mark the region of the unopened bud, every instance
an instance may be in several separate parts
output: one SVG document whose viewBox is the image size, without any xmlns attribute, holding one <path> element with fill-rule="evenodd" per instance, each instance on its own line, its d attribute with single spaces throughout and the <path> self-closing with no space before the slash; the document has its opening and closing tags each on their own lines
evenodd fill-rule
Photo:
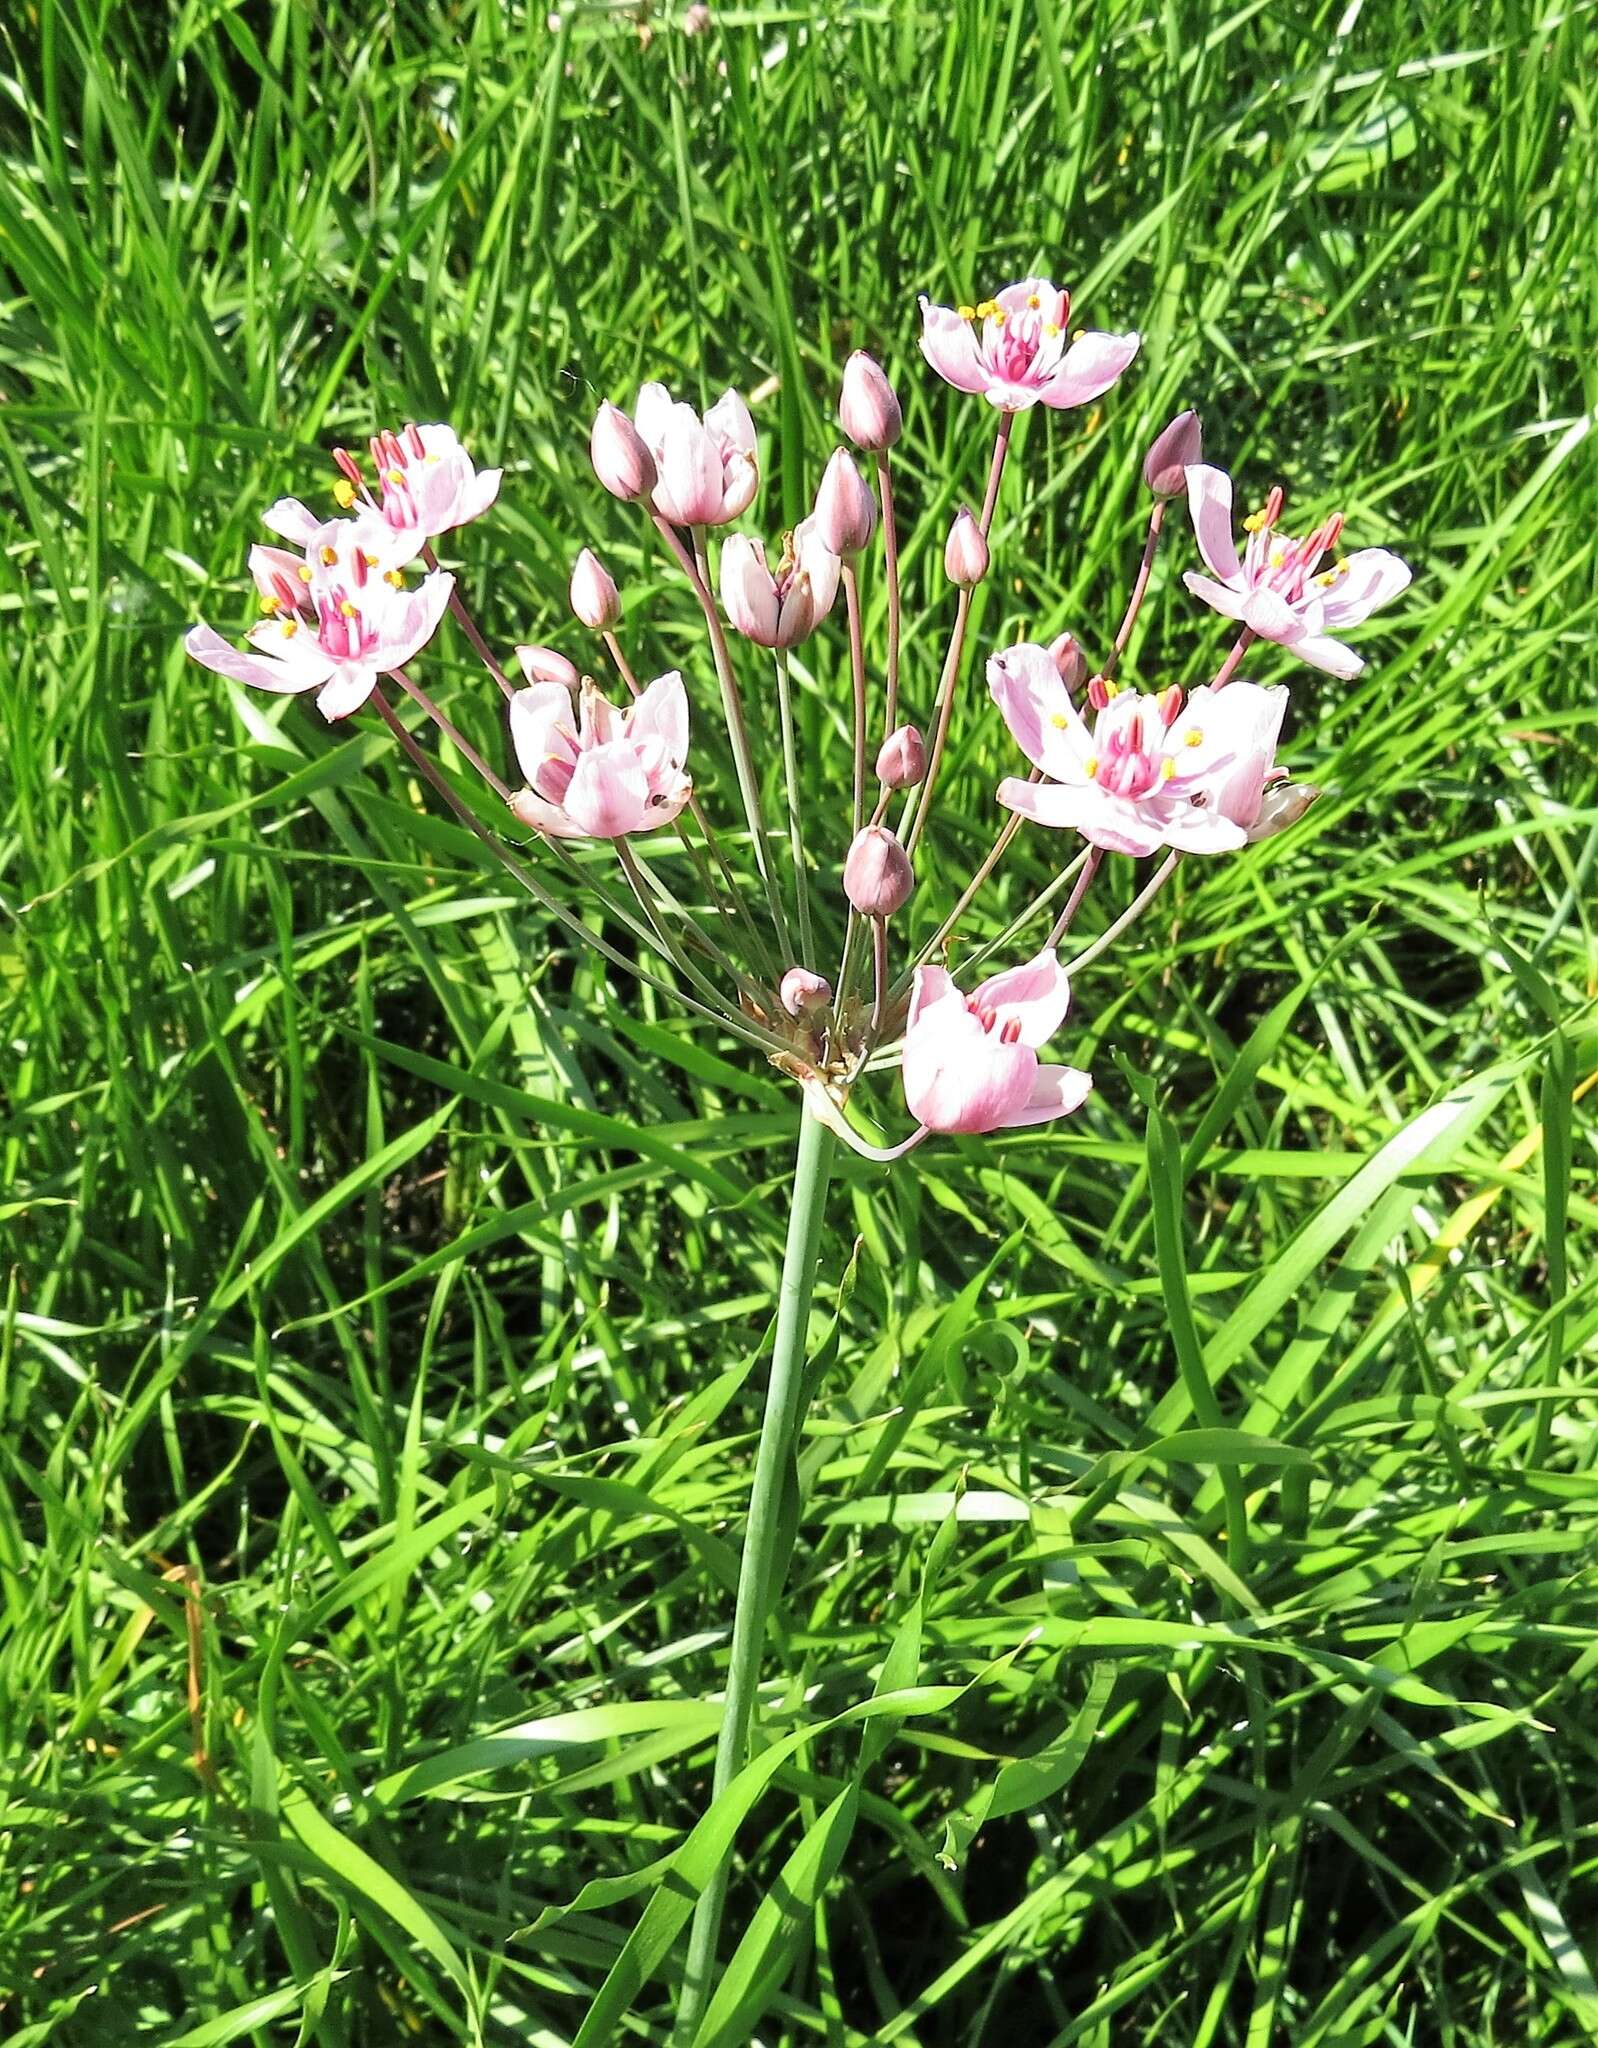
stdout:
<svg viewBox="0 0 1598 2048">
<path fill-rule="evenodd" d="M 946 544 L 944 559 L 945 572 L 950 581 L 963 588 L 973 587 L 986 576 L 989 565 L 989 550 L 983 534 L 968 508 L 962 507 L 954 520 Z"/>
<path fill-rule="evenodd" d="M 516 658 L 528 683 L 553 682 L 573 690 L 579 682 L 579 672 L 573 663 L 553 649 L 543 645 L 523 645 L 516 648 Z"/>
<path fill-rule="evenodd" d="M 1143 475 L 1146 486 L 1159 499 L 1180 497 L 1186 493 L 1186 467 L 1202 463 L 1202 435 L 1200 418 L 1194 410 L 1186 409 L 1171 420 L 1154 441 L 1145 459 Z"/>
<path fill-rule="evenodd" d="M 653 491 L 657 478 L 655 461 L 632 421 L 615 406 L 607 402 L 600 406 L 591 431 L 590 450 L 592 463 L 598 479 L 608 491 L 626 502 Z"/>
<path fill-rule="evenodd" d="M 849 357 L 843 375 L 838 417 L 847 437 L 861 450 L 878 454 L 894 446 L 902 433 L 902 411 L 897 398 L 882 369 L 870 355 L 860 350 Z"/>
<path fill-rule="evenodd" d="M 621 617 L 617 585 L 590 549 L 581 550 L 574 567 L 569 590 L 571 609 L 580 622 L 597 632 L 608 632 Z"/>
<path fill-rule="evenodd" d="M 913 871 L 905 850 L 893 833 L 882 826 L 868 826 L 855 837 L 845 862 L 842 881 L 848 901 L 861 914 L 876 918 L 887 918 L 901 909 L 913 890 Z"/>
<path fill-rule="evenodd" d="M 876 524 L 876 501 L 848 454 L 840 448 L 830 458 L 817 493 L 814 509 L 815 528 L 824 546 L 832 553 L 844 558 L 858 554 L 870 540 Z"/>
<path fill-rule="evenodd" d="M 886 787 L 895 790 L 917 786 L 925 775 L 927 758 L 924 740 L 919 730 L 912 725 L 903 725 L 889 735 L 879 751 L 876 763 L 876 775 Z"/>
<path fill-rule="evenodd" d="M 1271 837 L 1297 822 L 1320 795 L 1319 788 L 1310 784 L 1283 782 L 1265 791 L 1255 823 L 1247 832 L 1248 841 L 1252 843 Z"/>
<path fill-rule="evenodd" d="M 695 0 L 695 4 L 689 6 L 683 16 L 681 26 L 684 34 L 692 37 L 704 34 L 711 25 L 711 9 L 703 0 Z"/>
<path fill-rule="evenodd" d="M 1087 676 L 1088 666 L 1086 658 L 1071 633 L 1063 632 L 1049 644 L 1048 651 L 1058 673 L 1068 692 L 1072 694 L 1081 687 Z"/>
<path fill-rule="evenodd" d="M 824 977 L 802 967 L 796 966 L 789 969 L 782 979 L 779 990 L 780 1002 L 790 1016 L 798 1018 L 811 1011 L 825 1007 L 833 999 L 831 986 Z"/>
</svg>

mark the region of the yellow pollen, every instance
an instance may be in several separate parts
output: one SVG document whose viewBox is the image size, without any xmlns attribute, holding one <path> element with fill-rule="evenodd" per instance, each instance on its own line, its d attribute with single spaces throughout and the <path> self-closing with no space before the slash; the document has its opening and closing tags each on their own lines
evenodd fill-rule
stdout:
<svg viewBox="0 0 1598 2048">
<path fill-rule="evenodd" d="M 1069 730 L 1070 720 L 1063 714 L 1057 713 L 1052 715 L 1049 722 L 1053 728 L 1060 730 Z"/>
<path fill-rule="evenodd" d="M 1250 534 L 1259 531 L 1264 525 L 1263 513 L 1254 513 L 1245 517 L 1242 522 L 1243 529 Z"/>
<path fill-rule="evenodd" d="M 977 318 L 992 318 L 998 313 L 999 309 L 996 301 L 990 299 L 979 302 L 974 310 Z"/>
<path fill-rule="evenodd" d="M 1272 568 L 1280 568 L 1285 563 L 1285 550 L 1278 547 L 1271 550 L 1269 557 L 1269 563 Z"/>
<path fill-rule="evenodd" d="M 364 558 L 366 565 L 370 568 L 374 568 L 378 565 L 379 557 L 371 553 L 365 553 Z"/>
<path fill-rule="evenodd" d="M 1203 735 L 1201 730 L 1197 728 L 1192 728 L 1185 734 L 1183 744 L 1190 748 L 1200 746 L 1203 742 Z"/>
<path fill-rule="evenodd" d="M 1105 696 L 1108 701 L 1113 701 L 1119 693 L 1121 686 L 1111 681 L 1106 680 L 1103 684 Z"/>
<path fill-rule="evenodd" d="M 1035 293 L 1028 295 L 1027 304 L 1029 308 L 1035 310 L 1039 308 L 1041 304 L 1041 300 L 1038 294 Z"/>
<path fill-rule="evenodd" d="M 293 638 L 298 629 L 298 624 L 296 620 L 291 619 L 284 622 L 281 629 L 283 638 L 288 639 Z"/>
<path fill-rule="evenodd" d="M 324 566 L 332 566 L 337 560 L 336 550 L 332 546 L 324 545 L 320 552 L 320 558 Z"/>
<path fill-rule="evenodd" d="M 1348 573 L 1349 564 L 1346 557 L 1337 557 L 1334 562 L 1334 573 L 1337 577 Z"/>
<path fill-rule="evenodd" d="M 270 617 L 276 614 L 281 608 L 281 600 L 274 595 L 261 595 L 259 609 L 265 616 Z"/>
<path fill-rule="evenodd" d="M 963 304 L 957 307 L 957 317 L 966 322 L 974 321 L 977 316 L 976 307 Z"/>
<path fill-rule="evenodd" d="M 351 601 L 347 600 L 342 601 L 339 608 L 341 615 L 347 619 L 357 617 L 357 608 Z"/>
<path fill-rule="evenodd" d="M 404 588 L 404 579 L 403 574 L 399 569 L 395 568 L 384 573 L 383 580 L 397 589 Z"/>
<path fill-rule="evenodd" d="M 1043 334 L 1050 339 L 1058 338 L 1062 330 L 1056 323 L 1048 322 L 1043 325 Z"/>
<path fill-rule="evenodd" d="M 387 481 L 397 487 L 403 485 L 405 481 L 404 471 L 394 467 L 387 474 Z"/>
<path fill-rule="evenodd" d="M 336 479 L 332 487 L 332 493 L 337 503 L 346 510 L 354 504 L 356 494 L 354 485 L 347 478 L 341 477 Z"/>
<path fill-rule="evenodd" d="M 1314 580 L 1319 587 L 1328 588 L 1334 585 L 1338 580 L 1338 572 L 1334 570 L 1318 575 Z"/>
<path fill-rule="evenodd" d="M 1162 781 L 1167 781 L 1173 778 L 1176 772 L 1176 765 L 1174 759 L 1168 756 L 1163 759 L 1161 766 L 1160 773 Z"/>
<path fill-rule="evenodd" d="M 302 563 L 298 568 L 298 575 L 303 582 L 311 583 L 313 574 L 311 567 L 307 564 Z"/>
<path fill-rule="evenodd" d="M 1085 774 L 1091 779 L 1096 778 L 1099 767 L 1099 761 L 1097 756 L 1088 756 L 1083 765 Z"/>
</svg>

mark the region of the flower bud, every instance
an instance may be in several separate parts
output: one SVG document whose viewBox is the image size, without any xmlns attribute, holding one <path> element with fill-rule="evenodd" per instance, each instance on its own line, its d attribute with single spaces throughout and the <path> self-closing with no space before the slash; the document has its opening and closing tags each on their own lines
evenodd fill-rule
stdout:
<svg viewBox="0 0 1598 2048">
<path fill-rule="evenodd" d="M 608 632 L 621 617 L 617 585 L 590 549 L 584 548 L 578 556 L 571 578 L 569 596 L 572 611 L 581 623 L 597 632 Z"/>
<path fill-rule="evenodd" d="M 926 770 L 926 747 L 920 731 L 912 725 L 902 725 L 888 736 L 880 749 L 876 763 L 877 777 L 887 787 L 894 790 L 917 786 L 922 780 Z"/>
<path fill-rule="evenodd" d="M 1144 461 L 1143 477 L 1147 487 L 1158 499 L 1182 497 L 1186 491 L 1185 467 L 1202 463 L 1202 438 L 1200 417 L 1190 408 L 1176 415 L 1153 442 Z"/>
<path fill-rule="evenodd" d="M 861 914 L 876 918 L 887 918 L 903 907 L 913 888 L 913 872 L 906 851 L 892 832 L 882 826 L 868 826 L 855 837 L 846 859 L 843 874 L 844 891 L 851 905 Z"/>
<path fill-rule="evenodd" d="M 631 501 L 652 491 L 657 480 L 656 463 L 633 422 L 615 406 L 607 402 L 600 406 L 591 431 L 590 450 L 594 470 L 603 487 L 623 501 Z"/>
<path fill-rule="evenodd" d="M 963 588 L 975 586 L 986 576 L 989 565 L 989 550 L 979 527 L 968 508 L 962 507 L 952 525 L 945 548 L 944 565 L 946 574 L 950 581 Z"/>
<path fill-rule="evenodd" d="M 681 24 L 683 34 L 692 37 L 702 35 L 709 29 L 711 22 L 711 9 L 703 0 L 695 0 L 695 4 L 690 5 L 684 13 Z"/>
<path fill-rule="evenodd" d="M 1086 658 L 1071 633 L 1063 632 L 1049 644 L 1048 651 L 1068 692 L 1074 694 L 1087 678 L 1088 666 Z"/>
<path fill-rule="evenodd" d="M 1247 832 L 1248 841 L 1252 843 L 1274 836 L 1298 821 L 1321 793 L 1317 787 L 1309 784 L 1283 782 L 1265 791 L 1255 823 Z"/>
<path fill-rule="evenodd" d="M 876 499 L 846 452 L 840 448 L 830 457 L 813 507 L 816 530 L 825 548 L 842 558 L 858 554 L 869 542 L 876 524 Z"/>
<path fill-rule="evenodd" d="M 521 645 L 515 649 L 518 662 L 529 683 L 552 682 L 574 690 L 580 679 L 576 666 L 554 649 L 539 645 Z"/>
<path fill-rule="evenodd" d="M 869 354 L 857 350 L 847 361 L 843 376 L 838 417 L 846 435 L 860 450 L 879 454 L 895 445 L 903 431 L 901 406 L 882 369 Z"/>
<path fill-rule="evenodd" d="M 796 966 L 789 969 L 780 982 L 779 996 L 783 1007 L 791 1017 L 799 1018 L 809 1011 L 821 1009 L 832 1001 L 832 988 L 825 978 L 802 967 Z"/>
</svg>

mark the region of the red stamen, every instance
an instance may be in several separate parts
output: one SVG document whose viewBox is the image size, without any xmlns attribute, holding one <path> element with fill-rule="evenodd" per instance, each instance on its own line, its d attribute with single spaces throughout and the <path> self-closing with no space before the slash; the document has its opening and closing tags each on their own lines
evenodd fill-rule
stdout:
<svg viewBox="0 0 1598 2048">
<path fill-rule="evenodd" d="M 1159 697 L 1160 716 L 1165 727 L 1169 729 L 1181 713 L 1184 702 L 1184 694 L 1181 686 L 1171 685 Z"/>
<path fill-rule="evenodd" d="M 425 457 L 426 451 L 421 431 L 415 423 L 409 423 L 406 429 L 406 437 L 412 452 L 416 458 L 421 459 Z"/>
<path fill-rule="evenodd" d="M 1021 1034 L 1021 1021 L 1018 1017 L 1012 1016 L 1006 1020 L 1001 1028 L 1000 1035 L 1001 1042 L 1008 1045 L 1013 1045 L 1019 1042 Z"/>
<path fill-rule="evenodd" d="M 338 447 L 333 450 L 334 462 L 344 477 L 358 490 L 364 488 L 362 473 L 354 458 L 343 447 Z"/>
<path fill-rule="evenodd" d="M 1274 527 L 1282 512 L 1284 501 L 1284 494 L 1281 485 L 1273 485 L 1262 510 L 1261 518 L 1263 526 L 1268 529 Z"/>
<path fill-rule="evenodd" d="M 357 588 L 363 587 L 367 580 L 369 572 L 364 550 L 357 548 L 352 551 L 351 561 L 354 580 Z"/>
<path fill-rule="evenodd" d="M 1103 711 L 1111 701 L 1109 693 L 1103 678 L 1095 675 L 1088 683 L 1087 694 L 1090 704 L 1095 711 Z"/>
</svg>

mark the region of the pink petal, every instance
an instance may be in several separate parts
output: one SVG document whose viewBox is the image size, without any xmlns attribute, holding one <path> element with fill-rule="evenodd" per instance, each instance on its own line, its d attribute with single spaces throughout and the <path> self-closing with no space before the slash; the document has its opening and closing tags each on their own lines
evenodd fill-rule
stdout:
<svg viewBox="0 0 1598 2048">
<path fill-rule="evenodd" d="M 1082 776 L 1082 762 L 1092 750 L 1092 737 L 1072 701 L 1049 650 L 1034 643 L 1022 642 L 990 658 L 986 669 L 990 693 L 1013 737 L 1030 763 L 1060 781 L 1077 780 Z"/>
<path fill-rule="evenodd" d="M 1359 674 L 1365 665 L 1364 660 L 1332 636 L 1311 634 L 1292 643 L 1289 651 L 1298 659 L 1316 668 L 1344 679 L 1351 679 Z"/>
<path fill-rule="evenodd" d="M 723 608 L 736 631 L 757 644 L 769 647 L 776 645 L 780 616 L 780 607 L 775 584 L 767 567 L 762 544 L 742 534 L 729 536 L 722 546 L 720 562 L 720 590 Z"/>
<path fill-rule="evenodd" d="M 1243 827 L 1209 806 L 1187 803 L 1176 808 L 1165 823 L 1163 843 L 1188 853 L 1205 854 L 1236 850 L 1247 842 L 1247 833 Z"/>
<path fill-rule="evenodd" d="M 1002 1025 L 1013 1019 L 1020 1021 L 1020 1043 L 1035 1049 L 1043 1044 L 1060 1025 L 1068 1011 L 1070 996 L 1069 982 L 1052 948 L 1047 948 L 1027 962 L 988 978 L 974 990 L 971 1000 L 980 1007 L 995 1010 Z"/>
<path fill-rule="evenodd" d="M 390 673 L 408 663 L 432 638 L 450 601 L 456 579 L 448 572 L 435 572 L 425 577 L 416 591 L 395 611 L 391 622 L 385 618 L 383 636 L 374 664 L 378 671 Z"/>
<path fill-rule="evenodd" d="M 655 496 L 657 507 L 673 523 L 690 526 L 715 522 L 721 516 L 724 498 L 723 463 L 717 443 L 688 406 L 674 406 L 668 423 L 658 462 L 659 474 Z"/>
<path fill-rule="evenodd" d="M 1236 553 L 1233 534 L 1233 484 L 1229 475 L 1217 467 L 1196 463 L 1185 470 L 1189 510 L 1200 555 L 1215 577 L 1225 584 L 1235 583 L 1241 576 L 1241 566 Z M 1196 588 L 1191 574 L 1184 579 L 1196 595 L 1204 596 L 1207 603 L 1214 601 Z"/>
<path fill-rule="evenodd" d="M 1240 592 L 1193 571 L 1184 572 L 1183 581 L 1189 592 L 1223 616 L 1234 619 L 1241 618 L 1245 599 Z"/>
<path fill-rule="evenodd" d="M 983 392 L 989 384 L 989 376 L 980 356 L 970 323 L 963 320 L 951 309 L 934 305 L 923 295 L 920 300 L 923 322 L 920 346 L 924 357 L 937 373 L 956 388 L 971 393 Z"/>
<path fill-rule="evenodd" d="M 1091 1074 L 1066 1066 L 1041 1064 L 1038 1068 L 1026 1101 L 1001 1119 L 997 1128 L 1015 1128 L 1044 1122 L 1078 1109 L 1091 1091 L 1093 1084 Z"/>
<path fill-rule="evenodd" d="M 635 408 L 634 421 L 640 436 L 658 457 L 674 408 L 674 402 L 666 388 L 658 382 L 650 382 L 641 386 Z"/>
<path fill-rule="evenodd" d="M 462 494 L 459 523 L 465 523 L 480 516 L 490 509 L 497 500 L 504 470 L 497 468 L 478 472 Z"/>
<path fill-rule="evenodd" d="M 727 452 L 738 451 L 750 456 L 756 454 L 757 444 L 754 424 L 745 401 L 737 392 L 728 389 L 704 416 L 704 426 L 724 447 Z"/>
<path fill-rule="evenodd" d="M 261 515 L 261 522 L 272 532 L 306 546 L 315 538 L 324 522 L 299 500 L 287 497 L 275 501 Z"/>
<path fill-rule="evenodd" d="M 646 687 L 627 716 L 626 729 L 629 737 L 635 741 L 657 738 L 661 744 L 665 758 L 674 769 L 680 769 L 686 757 L 689 737 L 688 701 L 680 673 L 674 670 L 661 675 Z"/>
<path fill-rule="evenodd" d="M 993 1130 L 1026 1101 L 1037 1066 L 1035 1053 L 1021 1045 L 1003 1045 L 964 1011 L 945 1025 L 941 1018 L 905 1040 L 902 1077 L 907 1106 L 918 1121 L 938 1132 L 972 1134 Z"/>
<path fill-rule="evenodd" d="M 915 970 L 912 980 L 912 988 L 907 1019 L 907 1031 L 914 1030 L 925 1013 L 936 1005 L 954 997 L 963 1013 L 964 1004 L 949 973 L 942 968 L 923 966 Z"/>
<path fill-rule="evenodd" d="M 1165 843 L 1162 828 L 1133 805 L 1110 797 L 1095 784 L 1072 786 L 1028 783 L 1011 779 L 1000 784 L 997 794 L 1001 804 L 1054 829 L 1075 829 L 1097 847 L 1138 857 L 1151 853 Z"/>
<path fill-rule="evenodd" d="M 1054 409 L 1084 405 L 1102 394 L 1120 377 L 1138 353 L 1141 337 L 1136 332 L 1118 335 L 1088 331 L 1073 343 L 1040 393 L 1043 404 Z"/>
<path fill-rule="evenodd" d="M 508 807 L 521 822 L 552 837 L 569 838 L 583 836 L 577 826 L 569 819 L 563 808 L 546 800 L 531 789 L 514 792 Z"/>
<path fill-rule="evenodd" d="M 190 630 L 183 643 L 189 656 L 215 672 L 254 687 L 281 694 L 300 694 L 319 687 L 333 671 L 333 663 L 322 655 L 313 636 L 306 632 L 285 643 L 286 650 L 299 644 L 305 651 L 268 656 L 246 653 L 225 640 L 203 622 Z"/>
<path fill-rule="evenodd" d="M 991 405 L 1010 413 L 1020 413 L 1031 409 L 1041 402 L 1046 402 L 1046 387 L 998 380 L 986 384 L 983 394 Z"/>
<path fill-rule="evenodd" d="M 580 754 L 562 805 L 567 817 L 581 835 L 612 840 L 647 828 L 649 820 L 649 792 L 647 780 L 635 751 L 624 742 L 589 749 Z"/>
<path fill-rule="evenodd" d="M 331 722 L 349 715 L 366 703 L 376 685 L 377 673 L 369 663 L 348 662 L 340 664 L 333 675 L 318 693 L 316 704 L 325 719 Z"/>
<path fill-rule="evenodd" d="M 1357 551 L 1347 558 L 1346 571 L 1327 592 L 1324 601 L 1324 621 L 1335 632 L 1363 622 L 1372 612 L 1404 590 L 1413 578 L 1409 566 L 1389 551 L 1377 548 Z"/>
<path fill-rule="evenodd" d="M 516 691 L 509 702 L 509 732 L 520 771 L 529 785 L 535 783 L 551 754 L 558 751 L 553 742 L 556 732 L 564 732 L 567 741 L 558 749 L 563 757 L 568 753 L 572 731 L 573 708 L 570 693 L 558 683 L 541 683 Z"/>
<path fill-rule="evenodd" d="M 1245 624 L 1260 637 L 1285 646 L 1290 646 L 1305 636 L 1305 626 L 1299 610 L 1285 600 L 1276 592 L 1264 587 L 1256 587 L 1245 598 L 1240 616 Z"/>
</svg>

